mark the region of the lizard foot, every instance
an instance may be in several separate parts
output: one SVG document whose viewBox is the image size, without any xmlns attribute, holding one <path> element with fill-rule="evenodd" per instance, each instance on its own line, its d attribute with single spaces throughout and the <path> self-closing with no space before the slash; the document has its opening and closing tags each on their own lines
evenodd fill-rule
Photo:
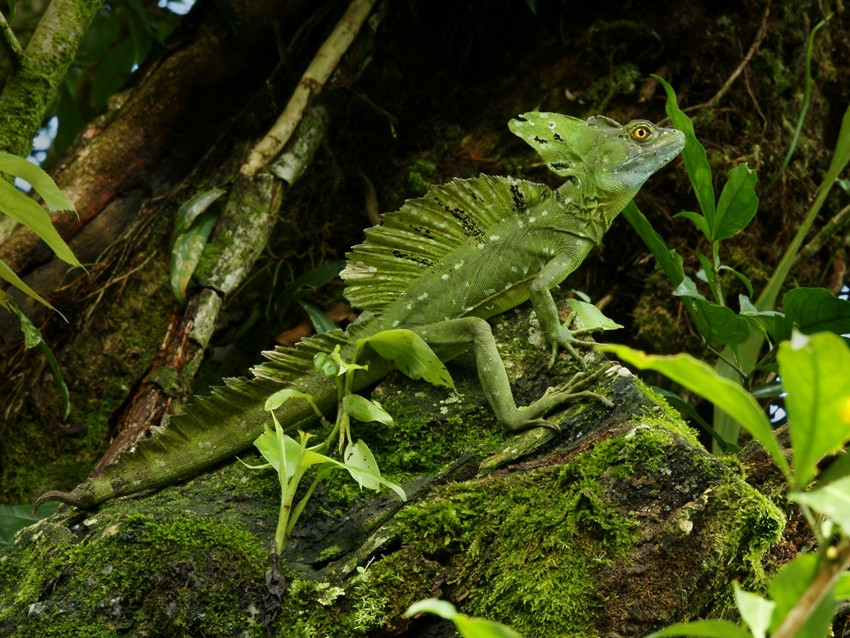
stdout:
<svg viewBox="0 0 850 638">
<path fill-rule="evenodd" d="M 545 427 L 560 432 L 560 426 L 544 418 L 545 414 L 562 405 L 583 398 L 596 400 L 613 409 L 614 405 L 607 397 L 585 389 L 598 380 L 610 366 L 603 366 L 591 373 L 581 372 L 575 374 L 566 384 L 556 389 L 549 387 L 542 397 L 529 405 L 517 409 L 514 418 L 504 426 L 510 431 L 517 432 L 536 427 Z"/>
</svg>

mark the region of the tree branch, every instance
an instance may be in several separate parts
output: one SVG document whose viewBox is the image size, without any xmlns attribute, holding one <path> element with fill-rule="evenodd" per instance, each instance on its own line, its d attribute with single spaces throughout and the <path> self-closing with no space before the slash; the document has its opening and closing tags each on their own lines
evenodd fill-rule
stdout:
<svg viewBox="0 0 850 638">
<path fill-rule="evenodd" d="M 251 177 L 275 158 L 289 141 L 312 97 L 320 92 L 356 36 L 371 11 L 377 0 L 353 0 L 331 34 L 322 45 L 303 75 L 284 110 L 269 132 L 252 150 L 247 160 L 240 170 L 244 175 Z"/>
<path fill-rule="evenodd" d="M 0 44 L 5 49 L 12 59 L 14 67 L 19 67 L 24 54 L 20 44 L 14 34 L 10 26 L 0 11 Z"/>
<path fill-rule="evenodd" d="M 41 125 L 48 106 L 74 58 L 80 43 L 97 11 L 102 5 L 102 0 L 52 0 L 35 30 L 19 63 L 10 76 L 0 96 L 0 149 L 20 155 L 27 155 L 31 148 L 31 141 Z"/>
</svg>

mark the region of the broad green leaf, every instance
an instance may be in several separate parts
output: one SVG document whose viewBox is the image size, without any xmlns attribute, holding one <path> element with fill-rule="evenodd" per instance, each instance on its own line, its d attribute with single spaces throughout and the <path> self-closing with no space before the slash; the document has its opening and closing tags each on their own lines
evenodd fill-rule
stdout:
<svg viewBox="0 0 850 638">
<path fill-rule="evenodd" d="M 757 210 L 759 201 L 754 191 L 757 175 L 755 171 L 750 169 L 744 164 L 739 164 L 730 171 L 728 179 L 721 193 L 709 239 L 713 241 L 723 240 L 733 236 L 745 228 L 750 222 Z"/>
<path fill-rule="evenodd" d="M 578 318 L 581 322 L 584 328 L 594 330 L 613 330 L 623 328 L 623 326 L 617 323 L 603 314 L 594 304 L 574 299 L 568 299 L 567 302 Z"/>
<path fill-rule="evenodd" d="M 758 322 L 774 342 L 778 342 L 787 337 L 786 330 L 786 319 L 785 314 L 777 311 L 759 311 L 749 298 L 744 295 L 739 295 L 739 306 L 741 315 L 752 319 Z"/>
<path fill-rule="evenodd" d="M 187 231 L 195 220 L 209 208 L 209 207 L 227 191 L 215 188 L 199 192 L 181 205 L 175 217 L 174 229 L 172 233 L 172 246 L 177 237 Z"/>
<path fill-rule="evenodd" d="M 435 385 L 441 385 L 456 390 L 453 381 L 445 366 L 421 337 L 410 330 L 396 329 L 383 331 L 362 340 L 370 345 L 381 357 L 393 361 L 397 369 L 412 379 L 423 379 Z"/>
<path fill-rule="evenodd" d="M 647 638 L 657 638 L 668 636 L 701 637 L 710 638 L 753 638 L 751 633 L 728 621 L 722 620 L 702 620 L 686 623 L 678 623 L 665 628 L 646 637 Z"/>
<path fill-rule="evenodd" d="M 371 401 L 357 394 L 347 394 L 343 399 L 343 410 L 349 415 L 362 422 L 371 422 L 375 421 L 388 425 L 393 425 L 393 418 L 385 411 L 377 401 Z"/>
<path fill-rule="evenodd" d="M 463 638 L 521 638 L 519 634 L 510 628 L 498 623 L 484 619 L 472 617 L 458 613 L 451 603 L 437 599 L 424 599 L 410 605 L 403 615 L 409 617 L 424 613 L 431 613 L 453 622 Z"/>
<path fill-rule="evenodd" d="M 703 215 L 695 212 L 681 212 L 674 215 L 674 218 L 679 217 L 687 219 L 693 223 L 703 234 L 707 238 L 711 238 L 711 232 L 706 219 Z"/>
<path fill-rule="evenodd" d="M 69 211 L 76 211 L 71 201 L 44 170 L 25 159 L 5 152 L 0 152 L 0 171 L 23 179 L 31 185 L 37 194 L 41 196 L 50 211 L 64 210 Z"/>
<path fill-rule="evenodd" d="M 197 217 L 185 232 L 177 235 L 172 248 L 170 268 L 170 281 L 173 293 L 181 305 L 186 299 L 186 290 L 190 280 L 200 260 L 218 216 L 218 211 L 208 211 Z"/>
<path fill-rule="evenodd" d="M 662 84 L 667 96 L 666 111 L 674 126 L 685 134 L 686 142 L 682 155 L 689 178 L 691 182 L 701 210 L 705 216 L 709 227 L 714 227 L 715 205 L 715 199 L 710 167 L 704 147 L 696 138 L 692 122 L 677 106 L 675 93 L 671 86 L 663 79 L 656 75 L 652 75 Z"/>
<path fill-rule="evenodd" d="M 68 245 L 64 241 L 54 227 L 47 212 L 35 201 L 4 180 L 0 180 L 0 213 L 4 213 L 26 226 L 38 235 L 53 251 L 60 259 L 73 266 L 81 266 Z"/>
<path fill-rule="evenodd" d="M 699 251 L 693 249 L 693 252 L 697 257 L 701 265 L 701 270 L 697 273 L 697 277 L 709 284 L 713 290 L 716 280 L 713 265 L 710 259 Z"/>
<path fill-rule="evenodd" d="M 33 508 L 32 504 L 22 505 L 0 505 L 0 549 L 9 544 L 16 532 L 23 528 L 33 524 L 42 519 L 50 516 L 55 513 L 59 505 L 58 501 L 42 505 L 39 509 L 37 514 L 33 514 Z"/>
<path fill-rule="evenodd" d="M 787 320 L 787 333 L 785 337 L 789 336 L 793 327 L 807 334 L 815 332 L 829 331 L 838 334 L 844 334 L 850 332 L 850 301 L 840 299 L 824 288 L 810 288 L 805 287 L 792 289 L 784 296 L 782 304 Z"/>
<path fill-rule="evenodd" d="M 633 201 L 630 201 L 623 210 L 621 214 L 635 230 L 650 250 L 672 284 L 677 287 L 685 276 L 681 257 L 674 251 L 668 249 L 665 243 Z"/>
<path fill-rule="evenodd" d="M 272 412 L 272 416 L 275 426 L 275 432 L 266 427 L 263 433 L 254 442 L 255 446 L 266 460 L 276 471 L 280 472 L 281 463 L 285 460 L 286 478 L 290 479 L 295 473 L 299 466 L 303 468 L 326 462 L 331 462 L 339 464 L 339 462 L 311 450 L 302 450 L 302 445 L 287 435 L 279 431 L 281 426 Z M 279 435 L 281 443 L 277 440 Z"/>
<path fill-rule="evenodd" d="M 269 411 L 275 410 L 285 402 L 291 399 L 296 398 L 304 399 L 308 401 L 312 404 L 313 400 L 311 395 L 297 390 L 297 389 L 289 387 L 279 390 L 268 397 L 264 405 L 264 410 Z"/>
<path fill-rule="evenodd" d="M 298 303 L 302 309 L 306 312 L 316 333 L 320 334 L 331 331 L 337 327 L 326 314 L 314 305 L 300 300 Z"/>
<path fill-rule="evenodd" d="M 776 439 L 771 424 L 755 399 L 739 385 L 718 375 L 714 370 L 705 363 L 685 354 L 668 356 L 652 355 L 620 345 L 599 346 L 600 350 L 612 353 L 623 360 L 641 369 L 650 369 L 658 371 L 698 395 L 712 402 L 720 409 L 735 419 L 766 449 L 785 477 L 789 477 L 788 464 Z"/>
<path fill-rule="evenodd" d="M 776 605 L 770 627 L 771 633 L 777 629 L 790 611 L 799 605 L 806 590 L 817 574 L 819 563 L 817 555 L 813 553 L 806 553 L 799 556 L 782 567 L 769 585 L 769 594 Z M 822 638 L 827 635 L 834 611 L 834 597 L 831 591 L 827 593 L 816 607 L 799 610 L 808 615 L 808 619 L 800 630 L 795 634 L 795 638 Z"/>
<path fill-rule="evenodd" d="M 757 594 L 745 591 L 741 588 L 737 582 L 733 582 L 735 602 L 742 618 L 749 628 L 755 638 L 765 638 L 767 630 L 769 626 L 773 612 L 776 606 L 774 602 L 768 600 Z"/>
<path fill-rule="evenodd" d="M 406 494 L 400 486 L 383 478 L 380 474 L 377 464 L 369 448 L 361 439 L 357 443 L 348 445 L 343 456 L 345 463 L 331 460 L 335 464 L 346 469 L 362 488 L 378 490 L 380 485 L 384 485 L 394 491 L 402 501 L 406 501 Z"/>
<path fill-rule="evenodd" d="M 699 291 L 694 281 L 689 276 L 683 276 L 679 284 L 674 288 L 673 293 L 675 296 L 679 296 L 688 299 L 693 299 L 695 300 L 700 299 L 704 300 L 705 298 Z"/>
<path fill-rule="evenodd" d="M 846 449 L 840 452 L 820 474 L 817 478 L 817 487 L 823 486 L 850 475 L 850 454 Z"/>
<path fill-rule="evenodd" d="M 817 489 L 807 492 L 793 492 L 788 495 L 789 500 L 809 506 L 816 511 L 829 517 L 844 529 L 844 536 L 850 538 L 850 477 L 846 476 Z"/>
<path fill-rule="evenodd" d="M 705 342 L 710 345 L 735 345 L 743 342 L 749 337 L 751 324 L 746 317 L 737 314 L 727 306 L 720 306 L 702 297 L 693 297 L 692 291 L 684 289 L 682 283 L 674 292 L 674 294 L 694 298 L 693 310 L 691 314 L 697 327 Z"/>
<path fill-rule="evenodd" d="M 4 262 L 0 259 L 0 277 L 28 296 L 36 300 L 55 311 L 54 307 L 41 297 L 31 288 L 19 278 L 15 272 Z"/>
<path fill-rule="evenodd" d="M 742 273 L 729 266 L 725 265 L 720 265 L 718 270 L 730 272 L 738 278 L 745 286 L 747 288 L 748 294 L 751 298 L 753 294 L 754 294 L 752 284 L 749 279 Z"/>
<path fill-rule="evenodd" d="M 368 447 L 361 439 L 355 443 L 349 443 L 346 447 L 343 454 L 343 462 L 353 478 L 357 481 L 361 488 L 371 489 L 376 491 L 380 488 L 380 483 L 372 477 L 381 475 L 376 461 L 371 451 Z"/>
<path fill-rule="evenodd" d="M 795 332 L 791 341 L 781 343 L 777 357 L 783 385 L 786 391 L 785 406 L 789 419 L 789 427 L 794 467 L 794 487 L 801 488 L 810 482 L 817 473 L 816 465 L 825 455 L 838 452 L 850 438 L 850 350 L 839 336 L 826 332 L 807 336 Z"/>
</svg>

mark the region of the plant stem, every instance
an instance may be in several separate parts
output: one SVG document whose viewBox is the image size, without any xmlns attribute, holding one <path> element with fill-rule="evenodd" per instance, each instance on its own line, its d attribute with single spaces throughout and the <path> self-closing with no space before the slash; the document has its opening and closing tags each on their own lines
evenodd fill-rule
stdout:
<svg viewBox="0 0 850 638">
<path fill-rule="evenodd" d="M 817 607 L 832 590 L 841 574 L 850 566 L 850 542 L 845 541 L 843 545 L 835 548 L 835 557 L 831 559 L 827 558 L 819 563 L 818 571 L 798 602 L 788 613 L 779 628 L 772 634 L 772 638 L 794 638 Z"/>
</svg>

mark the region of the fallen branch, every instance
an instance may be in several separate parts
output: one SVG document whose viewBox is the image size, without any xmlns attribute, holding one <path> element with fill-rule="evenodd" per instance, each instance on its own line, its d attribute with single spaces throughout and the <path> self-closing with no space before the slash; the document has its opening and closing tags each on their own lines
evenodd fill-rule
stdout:
<svg viewBox="0 0 850 638">
<path fill-rule="evenodd" d="M 329 78 L 350 46 L 375 4 L 378 0 L 353 0 L 331 34 L 322 45 L 303 75 L 284 110 L 266 136 L 254 147 L 240 170 L 245 176 L 252 177 L 274 159 L 289 141 L 312 97 L 320 93 Z"/>
</svg>

